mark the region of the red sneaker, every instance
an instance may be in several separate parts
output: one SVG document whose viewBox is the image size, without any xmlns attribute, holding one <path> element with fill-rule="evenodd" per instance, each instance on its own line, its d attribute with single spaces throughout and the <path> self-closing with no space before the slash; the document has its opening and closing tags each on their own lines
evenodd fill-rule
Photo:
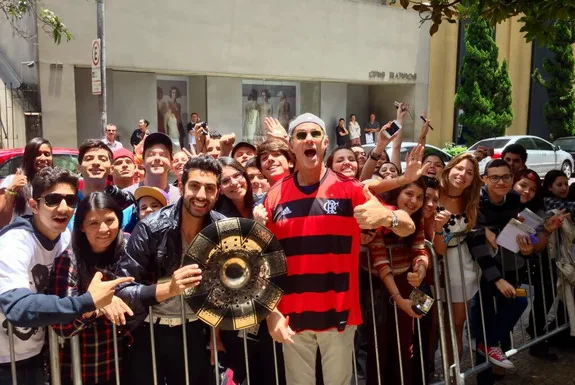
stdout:
<svg viewBox="0 0 575 385">
<path fill-rule="evenodd" d="M 513 369 L 514 367 L 513 363 L 508 359 L 503 351 L 498 347 L 488 347 L 487 352 L 487 356 L 489 361 L 493 364 L 506 369 Z M 484 344 L 477 344 L 477 351 L 485 357 L 485 348 Z"/>
</svg>

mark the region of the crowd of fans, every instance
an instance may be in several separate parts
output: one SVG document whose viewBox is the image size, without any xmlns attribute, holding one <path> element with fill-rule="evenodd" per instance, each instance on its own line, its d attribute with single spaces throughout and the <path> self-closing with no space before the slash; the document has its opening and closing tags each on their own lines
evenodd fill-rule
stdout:
<svg viewBox="0 0 575 385">
<path fill-rule="evenodd" d="M 549 263 L 551 246 L 563 252 L 561 241 L 569 238 L 569 220 L 575 208 L 575 191 L 570 191 L 567 176 L 557 169 L 546 174 L 543 181 L 528 165 L 527 152 L 519 145 L 507 146 L 500 159 L 490 160 L 481 176 L 477 163 L 488 154 L 482 150 L 460 154 L 447 163 L 424 149 L 429 122 L 423 124 L 417 145 L 401 164 L 402 127 L 408 105 L 399 104 L 395 121 L 380 125 L 372 114 L 364 129 L 365 141 L 375 146 L 367 155 L 360 143 L 359 125 L 352 114 L 348 128 L 341 118 L 334 138 L 328 137 L 324 121 L 309 113 L 298 116 L 285 128 L 276 119 L 266 118 L 267 139 L 260 143 L 236 142 L 234 134 L 220 135 L 198 120 L 188 125 L 189 143 L 177 151 L 168 135 L 148 132 L 149 121 L 142 119 L 130 139 L 131 151 L 116 140 L 116 126 L 108 125 L 105 138 L 86 140 L 79 148 L 78 175 L 52 165 L 52 143 L 40 137 L 27 143 L 20 169 L 0 183 L 0 321 L 5 332 L 0 333 L 0 385 L 12 383 L 7 322 L 13 325 L 17 379 L 19 385 L 42 384 L 45 377 L 45 326 L 51 325 L 63 341 L 60 358 L 63 384 L 72 384 L 70 337 L 79 335 L 83 384 L 115 384 L 114 333 L 117 329 L 122 384 L 154 384 L 150 329 L 153 324 L 158 384 L 186 384 L 186 366 L 191 384 L 214 383 L 214 350 L 218 350 L 226 382 L 240 384 L 247 378 L 245 355 L 247 350 L 251 384 L 301 384 L 349 385 L 355 368 L 357 379 L 369 384 L 407 384 L 422 384 L 442 375 L 435 365 L 439 336 L 439 318 L 435 306 L 425 315 L 411 296 L 416 292 L 436 297 L 429 244 L 448 264 L 439 277 L 449 276 L 454 326 L 446 331 L 457 339 L 459 357 L 463 354 L 464 324 L 473 336 L 478 361 L 489 360 L 493 367 L 479 374 L 479 384 L 491 384 L 514 365 L 504 353 L 510 346 L 509 335 L 528 305 L 520 286 L 531 282 L 534 312 L 526 332 L 534 339 L 550 330 L 546 315 L 554 301 L 554 278 L 562 273 Z M 203 274 L 197 265 L 181 266 L 182 253 L 205 226 L 227 217 L 250 218 L 268 227 L 281 243 L 287 256 L 287 274 L 280 282 L 284 295 L 279 305 L 260 325 L 240 332 L 211 329 L 198 320 L 187 304 L 180 302 L 181 293 L 200 284 Z M 532 236 L 518 235 L 516 253 L 498 246 L 497 236 L 512 219 L 520 219 L 526 208 L 543 220 Z M 548 340 L 529 349 L 538 358 L 556 361 Z M 420 370 L 419 353 L 425 358 L 424 371 Z M 453 363 L 449 343 L 444 352 Z M 187 356 L 181 330 L 186 330 Z M 339 145 L 328 153 L 330 140 Z M 187 307 L 183 320 L 181 306 Z"/>
</svg>

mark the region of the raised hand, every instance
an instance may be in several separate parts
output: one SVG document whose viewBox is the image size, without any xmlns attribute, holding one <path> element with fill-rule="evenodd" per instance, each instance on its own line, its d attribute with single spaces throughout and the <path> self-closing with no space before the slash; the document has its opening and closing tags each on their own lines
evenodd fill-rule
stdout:
<svg viewBox="0 0 575 385">
<path fill-rule="evenodd" d="M 281 124 L 278 119 L 272 118 L 267 116 L 264 120 L 264 124 L 267 135 L 269 138 L 273 138 L 281 140 L 288 144 L 289 141 L 288 133 L 285 128 Z"/>
<path fill-rule="evenodd" d="M 425 175 L 431 164 L 429 163 L 422 165 L 422 161 L 425 148 L 423 145 L 420 144 L 412 149 L 411 153 L 407 153 L 406 158 L 406 169 L 404 175 L 408 184 L 416 180 L 423 175 Z"/>
<path fill-rule="evenodd" d="M 376 147 L 378 151 L 376 152 L 380 152 L 384 149 L 394 140 L 399 136 L 400 132 L 400 130 L 396 131 L 393 135 L 389 136 L 388 131 L 387 131 L 391 126 L 393 122 L 391 121 L 389 122 L 383 126 L 381 128 L 377 135 L 378 135 Z"/>
<path fill-rule="evenodd" d="M 25 187 L 28 181 L 26 176 L 20 168 L 18 168 L 16 172 L 13 180 L 11 184 L 7 189 L 8 191 L 13 192 L 17 192 L 21 190 L 21 189 Z"/>
<path fill-rule="evenodd" d="M 364 185 L 363 187 L 363 191 L 366 198 L 366 202 L 354 208 L 354 216 L 361 229 L 376 229 L 383 226 L 389 227 L 393 216 L 393 210 L 384 206 L 370 191 L 368 186 Z"/>
</svg>

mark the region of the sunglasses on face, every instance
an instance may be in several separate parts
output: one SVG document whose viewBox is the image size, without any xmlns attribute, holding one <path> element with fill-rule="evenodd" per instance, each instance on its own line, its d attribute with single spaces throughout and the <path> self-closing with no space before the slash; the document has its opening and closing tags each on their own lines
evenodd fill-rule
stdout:
<svg viewBox="0 0 575 385">
<path fill-rule="evenodd" d="M 318 139 L 322 137 L 323 136 L 323 132 L 320 130 L 313 130 L 309 132 L 301 131 L 300 131 L 295 134 L 296 139 L 301 140 L 306 140 L 308 136 L 308 132 L 310 134 L 313 139 Z"/>
<path fill-rule="evenodd" d="M 77 206 L 79 200 L 77 195 L 71 194 L 62 194 L 52 193 L 38 199 L 37 201 L 44 200 L 46 207 L 56 207 L 60 205 L 63 200 L 65 200 L 67 206 L 73 208 Z"/>
</svg>

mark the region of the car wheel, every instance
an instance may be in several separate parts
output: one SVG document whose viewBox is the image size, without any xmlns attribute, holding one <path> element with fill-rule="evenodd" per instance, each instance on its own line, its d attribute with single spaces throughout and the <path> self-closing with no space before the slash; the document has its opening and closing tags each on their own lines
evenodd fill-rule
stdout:
<svg viewBox="0 0 575 385">
<path fill-rule="evenodd" d="M 561 169 L 566 175 L 568 179 L 571 178 L 572 172 L 572 166 L 570 162 L 566 160 L 567 161 L 564 161 L 561 167 Z"/>
</svg>

